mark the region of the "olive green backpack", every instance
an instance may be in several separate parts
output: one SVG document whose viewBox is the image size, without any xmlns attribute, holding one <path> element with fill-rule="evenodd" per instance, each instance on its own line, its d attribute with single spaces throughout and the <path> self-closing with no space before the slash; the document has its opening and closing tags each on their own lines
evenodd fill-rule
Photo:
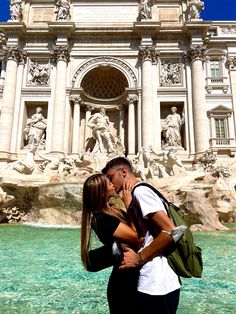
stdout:
<svg viewBox="0 0 236 314">
<path fill-rule="evenodd" d="M 178 276 L 186 278 L 196 277 L 200 278 L 202 275 L 203 267 L 202 252 L 201 248 L 195 245 L 192 233 L 188 226 L 181 239 L 166 250 L 164 254 L 167 258 L 169 264 Z M 132 192 L 133 193 L 134 189 L 139 186 L 146 186 L 153 190 L 161 199 L 167 211 L 169 217 L 174 223 L 176 227 L 182 225 L 187 225 L 184 221 L 179 212 L 180 209 L 172 203 L 167 201 L 163 195 L 156 189 L 151 185 L 147 183 L 142 182 L 135 187 Z M 141 212 L 135 214 L 141 215 Z"/>
</svg>

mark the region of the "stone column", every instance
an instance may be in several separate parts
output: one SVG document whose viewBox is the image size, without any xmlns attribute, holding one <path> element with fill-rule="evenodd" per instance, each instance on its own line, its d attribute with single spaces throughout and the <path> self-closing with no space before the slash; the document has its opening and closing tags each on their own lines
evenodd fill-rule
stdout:
<svg viewBox="0 0 236 314">
<path fill-rule="evenodd" d="M 156 52 L 154 47 L 150 46 L 144 46 L 146 47 L 141 46 L 140 49 L 139 54 L 142 65 L 142 146 L 153 145 L 153 132 L 154 128 L 153 123 L 153 86 L 152 79 L 153 81 L 152 74 L 152 63 L 154 59 L 155 61 L 156 56 Z"/>
<path fill-rule="evenodd" d="M 79 154 L 80 152 L 80 105 L 82 101 L 80 97 L 74 97 L 76 98 L 72 98 L 73 104 L 74 102 L 73 113 L 73 125 L 72 142 L 72 154 Z"/>
<path fill-rule="evenodd" d="M 125 142 L 125 113 L 124 106 L 122 105 L 118 107 L 119 113 L 119 137 L 121 141 L 121 142 L 124 146 Z"/>
<path fill-rule="evenodd" d="M 138 89 L 138 96 L 137 113 L 137 137 L 138 145 L 137 149 L 139 152 L 142 146 L 142 96 L 141 89 Z"/>
<path fill-rule="evenodd" d="M 232 57 L 229 57 L 228 60 L 228 64 L 230 72 L 230 76 L 231 86 L 233 102 L 233 113 L 234 131 L 234 138 L 236 138 L 236 56 Z"/>
<path fill-rule="evenodd" d="M 66 82 L 67 64 L 69 61 L 69 50 L 67 46 L 60 46 L 54 48 L 54 58 L 57 62 L 56 71 L 55 95 L 53 115 L 53 122 L 52 139 L 51 152 L 56 153 L 64 153 L 64 139 L 65 127 L 66 105 Z"/>
<path fill-rule="evenodd" d="M 135 155 L 135 103 L 137 102 L 137 98 L 135 97 L 129 97 L 128 100 L 128 155 Z"/>
<path fill-rule="evenodd" d="M 0 121 L 0 152 L 8 154 L 10 152 L 12 132 L 14 115 L 15 101 L 16 90 L 17 76 L 17 72 L 18 62 L 25 61 L 26 57 L 25 53 L 24 53 L 17 47 L 6 48 L 5 54 L 7 59 L 5 83 L 3 92 L 3 96 L 1 112 Z"/>
<path fill-rule="evenodd" d="M 202 46 L 196 46 L 198 47 L 193 47 L 187 50 L 185 55 L 187 59 L 187 61 L 191 62 L 192 87 L 192 92 L 193 114 L 194 127 L 195 145 L 195 152 L 198 153 L 205 151 L 209 148 L 209 130 L 207 117 L 206 113 L 205 94 L 205 82 L 203 74 L 203 63 L 205 59 L 205 48 Z"/>
<path fill-rule="evenodd" d="M 86 147 L 86 141 L 91 135 L 91 129 L 87 126 L 88 122 L 88 120 L 89 120 L 91 116 L 91 112 L 93 108 L 92 106 L 86 105 L 85 121 L 84 139 L 84 147 Z"/>
<path fill-rule="evenodd" d="M 160 112 L 160 102 L 158 102 L 157 95 L 158 83 L 159 79 L 158 66 L 158 58 L 159 60 L 157 53 L 153 55 L 153 63 L 152 67 L 153 71 L 152 72 L 153 80 L 152 78 L 153 84 L 153 136 L 153 142 L 152 147 L 153 147 L 155 151 L 157 151 L 161 150 L 161 130 L 160 123 L 161 119 Z"/>
</svg>

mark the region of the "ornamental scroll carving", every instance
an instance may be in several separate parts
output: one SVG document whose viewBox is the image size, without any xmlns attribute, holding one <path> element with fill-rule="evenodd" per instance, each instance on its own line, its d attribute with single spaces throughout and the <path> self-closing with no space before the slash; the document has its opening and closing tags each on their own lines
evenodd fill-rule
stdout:
<svg viewBox="0 0 236 314">
<path fill-rule="evenodd" d="M 221 30 L 221 32 L 225 34 L 235 34 L 236 32 L 236 27 L 231 25 L 230 25 L 226 27 L 222 27 Z"/>
<path fill-rule="evenodd" d="M 178 84 L 178 85 L 182 83 L 182 65 L 181 63 L 169 62 L 163 60 L 161 63 L 161 75 L 160 80 L 161 86 L 167 86 L 174 85 Z"/>
<path fill-rule="evenodd" d="M 139 59 L 140 57 L 141 61 L 149 60 L 153 63 L 156 63 L 158 59 L 160 53 L 156 49 L 155 47 L 151 46 L 140 46 L 139 55 Z"/>
<path fill-rule="evenodd" d="M 17 62 L 18 63 L 25 63 L 26 61 L 27 56 L 26 52 L 21 50 L 18 46 L 14 47 L 3 47 L 4 53 L 5 56 L 7 60 L 13 60 Z"/>
<path fill-rule="evenodd" d="M 202 62 L 205 61 L 206 55 L 206 48 L 203 46 L 195 46 L 197 47 L 192 47 L 188 49 L 184 52 L 184 57 L 185 61 L 190 62 L 190 63 L 195 60 L 198 59 L 200 59 Z"/>
<path fill-rule="evenodd" d="M 56 61 L 62 60 L 68 62 L 69 62 L 70 58 L 70 54 L 69 49 L 67 46 L 57 46 L 59 47 L 54 47 L 53 56 L 52 55 L 52 60 L 58 62 Z"/>
<path fill-rule="evenodd" d="M 0 32 L 0 45 L 4 45 L 6 42 L 6 37 L 4 33 Z"/>
<path fill-rule="evenodd" d="M 230 70 L 236 70 L 236 57 L 228 57 L 227 63 L 229 67 Z"/>
</svg>

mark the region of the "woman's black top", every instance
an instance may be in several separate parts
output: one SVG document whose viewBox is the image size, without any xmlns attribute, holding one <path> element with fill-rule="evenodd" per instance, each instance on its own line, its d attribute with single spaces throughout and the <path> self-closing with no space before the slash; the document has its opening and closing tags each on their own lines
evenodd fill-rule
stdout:
<svg viewBox="0 0 236 314">
<path fill-rule="evenodd" d="M 128 314 L 137 313 L 137 285 L 139 274 L 139 270 L 136 268 L 119 269 L 118 265 L 113 267 L 113 269 L 109 281 L 107 291 L 107 295 L 109 306 L 109 310 L 110 314 Z M 111 245 L 115 239 L 113 236 L 114 233 L 121 221 L 118 218 L 106 213 L 102 212 L 97 212 L 93 214 L 92 223 L 92 228 L 101 242 L 106 245 Z M 122 211 L 124 218 L 128 220 L 128 215 L 126 212 Z"/>
<path fill-rule="evenodd" d="M 116 217 L 106 213 L 102 212 L 96 212 L 93 214 L 92 223 L 92 228 L 101 242 L 106 245 L 111 245 L 114 240 L 114 239 L 113 235 L 118 226 L 121 221 Z M 125 219 L 128 223 L 128 215 L 126 212 L 122 211 L 122 215 L 123 214 Z"/>
</svg>

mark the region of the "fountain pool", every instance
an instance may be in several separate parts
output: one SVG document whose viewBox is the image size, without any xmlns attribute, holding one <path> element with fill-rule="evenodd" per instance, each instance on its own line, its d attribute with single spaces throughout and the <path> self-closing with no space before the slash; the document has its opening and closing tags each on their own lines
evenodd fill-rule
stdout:
<svg viewBox="0 0 236 314">
<path fill-rule="evenodd" d="M 75 313 L 86 314 L 108 314 L 108 309 L 106 299 L 106 285 L 111 269 L 107 269 L 97 273 L 89 273 L 84 270 L 80 260 L 80 228 L 46 228 L 21 225 L 0 225 L 0 241 L 1 247 L 0 270 L 0 313 L 9 314 L 66 313 L 71 314 Z M 217 314 L 236 313 L 236 229 L 229 232 L 216 232 L 194 233 L 197 244 L 203 248 L 204 272 L 202 279 L 183 279 L 180 304 L 178 314 L 212 313 Z"/>
</svg>

